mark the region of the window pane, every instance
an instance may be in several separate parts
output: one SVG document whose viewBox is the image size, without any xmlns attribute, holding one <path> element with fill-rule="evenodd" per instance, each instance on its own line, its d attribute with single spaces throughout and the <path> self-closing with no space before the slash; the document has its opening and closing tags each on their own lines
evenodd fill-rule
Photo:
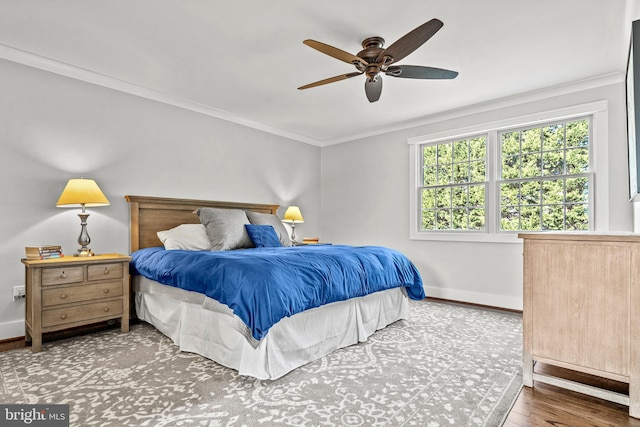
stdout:
<svg viewBox="0 0 640 427">
<path fill-rule="evenodd" d="M 520 153 L 520 133 L 516 131 L 517 132 L 509 132 L 501 134 L 501 151 L 504 157 L 505 156 L 515 155 Z"/>
<path fill-rule="evenodd" d="M 422 209 L 432 209 L 436 207 L 435 189 L 423 189 L 422 192 Z"/>
<path fill-rule="evenodd" d="M 476 209 L 471 209 L 469 212 L 469 228 L 473 230 L 484 230 L 485 226 L 485 210 L 480 208 Z"/>
<path fill-rule="evenodd" d="M 537 153 L 523 154 L 522 159 L 522 178 L 528 178 L 541 176 L 541 153 Z"/>
<path fill-rule="evenodd" d="M 449 210 L 444 210 L 442 209 L 437 211 L 437 216 L 436 220 L 437 224 L 436 223 L 436 228 L 440 230 L 450 230 L 451 228 L 451 211 Z"/>
<path fill-rule="evenodd" d="M 469 182 L 469 163 L 458 163 L 453 165 L 453 183 L 464 183 Z"/>
<path fill-rule="evenodd" d="M 444 185 L 451 184 L 452 182 L 452 168 L 451 164 L 447 164 L 443 165 L 438 166 L 438 184 L 440 185 Z"/>
<path fill-rule="evenodd" d="M 517 181 L 513 183 L 505 183 L 501 184 L 500 189 L 500 194 L 501 206 L 511 206 L 519 204 L 520 200 L 520 185 Z"/>
<path fill-rule="evenodd" d="M 452 163 L 452 143 L 446 143 L 444 144 L 438 144 L 438 155 L 437 160 L 440 165 L 444 164 L 448 164 Z"/>
<path fill-rule="evenodd" d="M 452 213 L 452 217 L 453 221 L 452 228 L 457 230 L 464 229 L 468 229 L 468 215 L 466 209 L 453 209 Z"/>
<path fill-rule="evenodd" d="M 560 179 L 561 180 L 545 180 L 542 185 L 542 204 L 560 204 L 564 203 L 564 180 Z"/>
<path fill-rule="evenodd" d="M 424 230 L 433 230 L 436 228 L 436 224 L 435 217 L 436 219 L 435 211 L 431 210 L 426 210 L 422 212 L 422 224 L 421 228 Z"/>
<path fill-rule="evenodd" d="M 436 158 L 437 150 L 437 146 L 435 145 L 431 145 L 427 146 L 423 146 L 423 165 L 426 166 L 433 166 L 436 164 L 437 156 Z"/>
<path fill-rule="evenodd" d="M 451 190 L 453 190 L 453 194 L 452 207 L 466 207 L 468 203 L 467 188 L 466 186 L 464 187 L 455 187 Z"/>
<path fill-rule="evenodd" d="M 448 188 L 438 188 L 436 191 L 436 206 L 440 208 L 451 208 L 451 188 L 447 187 Z"/>
<path fill-rule="evenodd" d="M 503 157 L 502 162 L 502 179 L 515 179 L 520 177 L 520 156 L 513 156 Z"/>
<path fill-rule="evenodd" d="M 470 160 L 486 160 L 486 137 L 477 137 L 479 138 L 474 138 L 469 141 L 470 151 Z"/>
<path fill-rule="evenodd" d="M 547 230 L 564 230 L 564 209 L 562 205 L 552 205 L 548 206 L 542 206 L 542 219 L 543 217 L 542 229 Z"/>
<path fill-rule="evenodd" d="M 541 151 L 541 128 L 535 128 L 522 131 L 522 152 L 534 152 Z"/>
<path fill-rule="evenodd" d="M 501 208 L 501 229 L 506 230 L 520 230 L 519 217 L 519 211 L 518 207 L 514 206 L 505 206 Z"/>
<path fill-rule="evenodd" d="M 541 203 L 541 183 L 538 181 L 527 181 L 520 184 L 520 204 L 525 205 L 536 205 Z"/>
<path fill-rule="evenodd" d="M 554 124 L 543 128 L 543 143 L 542 149 L 546 151 L 555 150 L 559 150 L 564 149 L 564 126 L 561 124 Z"/>
<path fill-rule="evenodd" d="M 468 161 L 469 155 L 468 157 L 469 144 L 469 140 L 462 140 L 458 141 L 455 141 L 453 151 L 454 149 L 453 160 L 455 162 L 464 162 Z"/>
<path fill-rule="evenodd" d="M 555 151 L 544 152 L 543 155 L 542 174 L 545 176 L 555 175 L 559 175 L 564 173 L 564 150 L 557 150 Z"/>
<path fill-rule="evenodd" d="M 521 230 L 541 230 L 541 206 L 523 206 L 520 211 L 521 219 Z"/>
<path fill-rule="evenodd" d="M 482 182 L 486 180 L 486 163 L 484 159 L 480 161 L 475 161 L 471 162 L 469 166 L 470 170 L 470 182 Z"/>
<path fill-rule="evenodd" d="M 567 150 L 567 174 L 577 174 L 587 172 L 589 168 L 589 152 L 588 148 L 578 148 L 574 149 Z"/>
<path fill-rule="evenodd" d="M 567 123 L 566 137 L 567 139 L 567 147 L 589 147 L 589 129 L 588 120 L 584 119 L 583 120 Z"/>
<path fill-rule="evenodd" d="M 588 203 L 589 194 L 588 187 L 588 178 L 584 177 L 579 178 L 570 178 L 566 179 L 566 193 L 565 197 L 567 203 Z"/>
<path fill-rule="evenodd" d="M 584 204 L 570 204 L 567 205 L 566 222 L 566 230 L 588 230 L 588 205 Z"/>
<path fill-rule="evenodd" d="M 469 187 L 469 205 L 473 207 L 483 207 L 484 209 L 485 203 L 485 185 L 474 185 Z"/>
<path fill-rule="evenodd" d="M 434 167 L 425 167 L 423 170 L 423 185 L 426 186 L 430 186 L 437 185 L 436 172 L 436 168 Z"/>
</svg>

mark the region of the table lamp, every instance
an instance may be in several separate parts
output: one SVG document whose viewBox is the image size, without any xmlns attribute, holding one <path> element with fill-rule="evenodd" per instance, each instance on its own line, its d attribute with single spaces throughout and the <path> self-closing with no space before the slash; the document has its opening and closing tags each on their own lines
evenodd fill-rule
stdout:
<svg viewBox="0 0 640 427">
<path fill-rule="evenodd" d="M 296 223 L 303 223 L 304 221 L 303 217 L 300 210 L 298 206 L 289 206 L 285 212 L 283 222 L 291 224 L 292 230 L 291 239 L 294 244 L 296 242 L 295 231 L 295 227 Z"/>
<path fill-rule="evenodd" d="M 110 204 L 108 200 L 100 189 L 95 181 L 91 179 L 78 178 L 80 179 L 70 179 L 67 183 L 56 205 L 58 207 L 76 207 L 80 206 L 83 210 L 78 215 L 81 221 L 81 232 L 78 238 L 78 244 L 81 246 L 73 256 L 93 256 L 94 254 L 87 246 L 90 242 L 90 238 L 87 231 L 87 219 L 89 215 L 86 211 L 85 207 L 91 207 L 106 206 Z"/>
</svg>

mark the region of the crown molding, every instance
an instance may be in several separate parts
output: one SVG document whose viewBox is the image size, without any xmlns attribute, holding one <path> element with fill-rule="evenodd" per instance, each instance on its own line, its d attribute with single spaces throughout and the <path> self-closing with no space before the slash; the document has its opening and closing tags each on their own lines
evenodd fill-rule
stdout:
<svg viewBox="0 0 640 427">
<path fill-rule="evenodd" d="M 0 43 L 0 58 L 34 68 L 49 72 L 76 80 L 165 104 L 206 115 L 286 138 L 317 146 L 322 145 L 319 140 L 250 120 L 229 112 L 209 106 L 179 98 L 136 84 L 52 59 L 8 46 Z"/>
<path fill-rule="evenodd" d="M 133 83 L 12 47 L 0 43 L 0 58 L 76 80 L 191 111 L 296 141 L 320 147 L 334 145 L 426 125 L 442 121 L 503 108 L 547 98 L 617 83 L 625 81 L 623 73 L 612 73 L 583 80 L 541 89 L 525 93 L 480 103 L 422 117 L 378 128 L 365 132 L 351 134 L 329 139 L 318 139 L 247 119 L 241 116 L 216 108 L 176 97 Z"/>
</svg>

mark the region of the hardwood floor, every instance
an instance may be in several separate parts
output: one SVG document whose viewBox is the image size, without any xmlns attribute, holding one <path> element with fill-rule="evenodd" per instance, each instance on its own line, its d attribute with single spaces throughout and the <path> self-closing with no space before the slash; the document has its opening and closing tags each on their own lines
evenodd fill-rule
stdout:
<svg viewBox="0 0 640 427">
<path fill-rule="evenodd" d="M 606 426 L 617 427 L 640 427 L 640 419 L 629 417 L 628 412 L 628 407 L 542 383 L 535 382 L 533 388 L 524 387 L 514 405 L 503 427 L 545 426 L 564 427 Z M 535 370 L 539 372 L 558 376 L 598 387 L 606 388 L 621 393 L 628 394 L 628 384 L 599 378 L 538 363 Z"/>
</svg>

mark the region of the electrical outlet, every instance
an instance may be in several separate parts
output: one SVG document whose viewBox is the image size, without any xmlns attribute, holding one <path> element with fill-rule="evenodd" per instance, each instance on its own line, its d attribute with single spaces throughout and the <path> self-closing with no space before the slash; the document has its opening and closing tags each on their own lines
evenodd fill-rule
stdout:
<svg viewBox="0 0 640 427">
<path fill-rule="evenodd" d="M 16 301 L 20 299 L 25 298 L 25 286 L 14 286 L 13 289 L 13 297 L 14 301 Z"/>
</svg>

